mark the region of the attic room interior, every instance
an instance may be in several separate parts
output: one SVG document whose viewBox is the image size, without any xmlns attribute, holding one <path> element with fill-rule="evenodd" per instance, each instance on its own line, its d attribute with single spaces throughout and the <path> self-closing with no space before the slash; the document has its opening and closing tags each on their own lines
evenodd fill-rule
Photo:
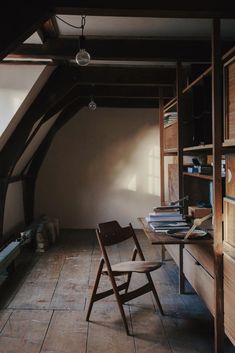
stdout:
<svg viewBox="0 0 235 353">
<path fill-rule="evenodd" d="M 2 10 L 0 53 L 0 166 L 0 353 L 98 353 L 103 352 L 154 353 L 230 353 L 235 352 L 235 109 L 235 5 L 208 3 L 199 0 L 195 3 L 179 0 L 176 4 L 166 1 L 160 4 L 155 2 L 115 4 L 104 1 L 49 0 L 45 2 L 6 4 Z"/>
</svg>

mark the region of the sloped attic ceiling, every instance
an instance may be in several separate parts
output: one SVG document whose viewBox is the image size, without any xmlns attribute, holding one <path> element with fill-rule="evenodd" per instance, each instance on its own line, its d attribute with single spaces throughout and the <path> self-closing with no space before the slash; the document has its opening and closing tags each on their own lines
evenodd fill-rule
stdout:
<svg viewBox="0 0 235 353">
<path fill-rule="evenodd" d="M 201 2 L 201 6 L 181 1 L 177 2 L 177 6 L 166 3 L 158 4 L 152 2 L 139 5 L 125 2 L 125 5 L 114 4 L 104 1 L 97 6 L 93 1 L 80 2 L 72 1 L 49 1 L 45 4 L 30 4 L 25 8 L 21 1 L 16 4 L 14 14 L 9 6 L 4 9 L 7 21 L 0 24 L 4 29 L 0 47 L 0 58 L 4 59 L 1 64 L 41 64 L 51 66 L 54 70 L 48 79 L 42 86 L 38 94 L 25 111 L 20 120 L 4 141 L 0 157 L 2 187 L 0 201 L 0 233 L 2 233 L 5 198 L 9 182 L 13 180 L 24 180 L 24 204 L 27 223 L 33 219 L 33 201 L 34 185 L 38 170 L 56 131 L 83 106 L 88 104 L 91 95 L 94 95 L 98 106 L 130 107 L 157 107 L 160 95 L 167 102 L 174 96 L 176 75 L 175 68 L 177 60 L 181 60 L 187 70 L 194 63 L 206 64 L 210 63 L 211 53 L 210 33 L 211 21 L 207 18 L 222 17 L 226 19 L 222 23 L 222 47 L 223 53 L 234 45 L 234 19 L 230 19 L 233 9 L 215 4 L 206 7 L 205 2 Z M 73 30 L 59 19 L 56 15 L 70 23 L 79 25 L 82 14 L 87 14 L 85 33 L 86 37 L 86 47 L 92 56 L 91 66 L 81 68 L 75 65 L 74 57 L 78 49 L 78 38 L 79 30 Z"/>
</svg>

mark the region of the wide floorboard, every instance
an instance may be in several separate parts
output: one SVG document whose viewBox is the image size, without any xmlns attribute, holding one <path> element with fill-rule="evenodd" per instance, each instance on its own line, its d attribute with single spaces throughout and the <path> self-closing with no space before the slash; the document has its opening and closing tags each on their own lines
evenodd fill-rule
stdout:
<svg viewBox="0 0 235 353">
<path fill-rule="evenodd" d="M 1 286 L 0 311 L 0 353 L 153 353 L 213 353 L 213 318 L 198 296 L 193 291 L 191 287 L 187 284 L 187 295 L 178 295 L 178 278 L 177 267 L 169 258 L 161 268 L 152 274 L 166 316 L 161 316 L 151 294 L 147 294 L 132 301 L 124 306 L 132 336 L 128 337 L 125 332 L 118 308 L 113 296 L 104 299 L 95 303 L 89 324 L 85 320 L 86 313 L 100 257 L 100 253 L 94 232 L 86 230 L 72 231 L 63 231 L 59 242 L 42 255 L 33 254 L 32 251 L 26 251 L 13 276 L 5 281 Z M 146 258 L 152 260 L 160 259 L 160 249 L 156 246 L 151 246 L 140 230 L 138 236 L 143 248 Z M 128 241 L 110 250 L 110 254 L 114 262 L 126 259 L 133 245 Z M 135 274 L 132 280 L 132 287 L 145 282 L 145 276 L 141 274 Z M 225 353 L 235 352 L 235 348 L 225 338 Z M 103 277 L 100 288 L 111 288 L 107 278 Z"/>
</svg>

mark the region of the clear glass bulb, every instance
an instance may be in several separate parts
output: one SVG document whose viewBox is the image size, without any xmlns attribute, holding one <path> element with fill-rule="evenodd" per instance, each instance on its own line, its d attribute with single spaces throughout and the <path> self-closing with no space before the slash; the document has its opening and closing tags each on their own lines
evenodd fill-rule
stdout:
<svg viewBox="0 0 235 353">
<path fill-rule="evenodd" d="M 93 111 L 96 110 L 97 106 L 94 100 L 92 98 L 88 105 L 88 108 Z"/>
<path fill-rule="evenodd" d="M 90 60 L 90 54 L 84 49 L 80 49 L 78 53 L 76 55 L 75 59 L 77 64 L 81 66 L 87 66 L 89 64 Z"/>
</svg>

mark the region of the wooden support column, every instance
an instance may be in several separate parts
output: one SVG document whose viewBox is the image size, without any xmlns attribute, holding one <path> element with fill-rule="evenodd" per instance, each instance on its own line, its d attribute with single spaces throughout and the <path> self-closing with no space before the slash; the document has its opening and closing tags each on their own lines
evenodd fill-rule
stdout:
<svg viewBox="0 0 235 353">
<path fill-rule="evenodd" d="M 182 102 L 183 98 L 183 92 L 182 94 L 183 89 L 182 74 L 182 66 L 180 62 L 177 62 L 176 71 L 176 82 L 177 104 L 178 126 L 178 149 L 177 153 L 178 157 L 178 169 L 179 191 L 179 198 L 182 198 L 184 196 L 183 193 L 183 153 L 182 128 L 183 110 L 183 106 Z M 185 288 L 185 277 L 183 271 L 183 245 L 179 245 L 179 292 L 180 294 L 184 294 Z"/>
<path fill-rule="evenodd" d="M 182 121 L 183 117 L 182 116 L 183 112 L 183 108 L 182 104 L 183 96 L 182 89 L 183 91 L 182 74 L 182 66 L 180 62 L 177 62 L 176 73 L 176 83 L 177 103 L 178 124 L 178 168 L 179 188 L 179 198 L 181 198 L 184 196 L 183 193 L 183 157 L 182 128 Z"/>
<path fill-rule="evenodd" d="M 159 88 L 159 126 L 160 146 L 160 197 L 161 205 L 164 205 L 165 201 L 165 196 L 164 177 L 164 108 L 163 93 L 163 89 L 161 88 Z"/>
<path fill-rule="evenodd" d="M 164 179 L 165 181 L 164 164 L 164 105 L 163 92 L 163 88 L 159 88 L 159 127 L 160 147 L 160 199 L 161 205 L 165 205 L 165 184 Z M 165 246 L 161 244 L 161 261 L 165 261 Z"/>
<path fill-rule="evenodd" d="M 222 123 L 223 119 L 222 114 L 222 67 L 221 56 L 220 33 L 220 19 L 213 19 L 212 38 L 212 122 L 213 144 L 213 193 L 214 225 L 214 242 L 215 264 L 215 322 L 214 326 L 215 342 L 215 353 L 223 353 L 224 334 L 223 319 L 224 314 L 223 305 L 223 257 L 222 244 L 223 240 L 222 229 L 222 189 L 221 166 L 222 140 Z"/>
</svg>

